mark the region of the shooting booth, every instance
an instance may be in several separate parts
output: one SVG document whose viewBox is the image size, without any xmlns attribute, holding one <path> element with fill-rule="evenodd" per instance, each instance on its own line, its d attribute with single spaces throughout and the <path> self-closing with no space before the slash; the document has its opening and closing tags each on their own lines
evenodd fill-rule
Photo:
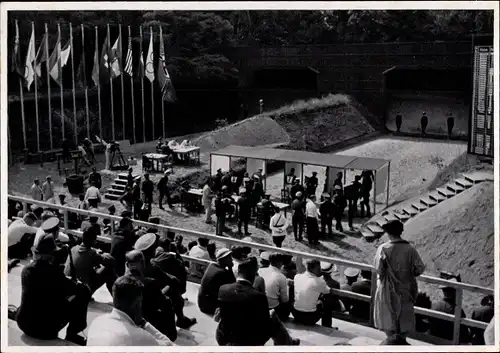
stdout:
<svg viewBox="0 0 500 353">
<path fill-rule="evenodd" d="M 225 172 L 232 170 L 245 169 L 250 176 L 261 168 L 265 193 L 271 195 L 271 200 L 283 199 L 282 194 L 287 186 L 287 175 L 293 168 L 297 179 L 304 185 L 307 170 L 324 170 L 318 177 L 320 183 L 316 191 L 316 195 L 321 195 L 324 191 L 330 193 L 333 189 L 333 183 L 339 172 L 343 172 L 343 184 L 348 185 L 354 180 L 354 176 L 359 174 L 364 170 L 373 171 L 374 179 L 369 202 L 373 205 L 373 214 L 376 214 L 376 204 L 388 206 L 389 200 L 390 160 L 352 156 L 336 154 L 330 154 L 273 148 L 230 145 L 217 151 L 211 152 L 210 157 L 210 168 L 212 176 L 216 175 L 218 168 Z"/>
</svg>

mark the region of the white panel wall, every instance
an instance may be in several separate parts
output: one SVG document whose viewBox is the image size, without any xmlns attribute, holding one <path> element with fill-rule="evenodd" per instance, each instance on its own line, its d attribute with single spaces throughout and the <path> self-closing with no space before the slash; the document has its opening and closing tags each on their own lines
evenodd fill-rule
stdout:
<svg viewBox="0 0 500 353">
<path fill-rule="evenodd" d="M 211 174 L 212 176 L 216 175 L 218 169 L 220 169 L 224 172 L 225 172 L 229 171 L 230 167 L 230 157 L 224 156 L 212 155 L 211 158 Z"/>
</svg>

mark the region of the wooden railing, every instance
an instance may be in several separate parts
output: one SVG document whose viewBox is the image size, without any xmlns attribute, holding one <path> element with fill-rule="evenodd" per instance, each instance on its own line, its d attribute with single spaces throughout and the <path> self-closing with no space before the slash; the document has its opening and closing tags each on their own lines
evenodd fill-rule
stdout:
<svg viewBox="0 0 500 353">
<path fill-rule="evenodd" d="M 376 288 L 377 275 L 372 266 L 367 264 L 289 249 L 235 239 L 202 232 L 155 224 L 136 220 L 132 220 L 134 225 L 149 228 L 155 228 L 161 231 L 171 231 L 183 235 L 198 238 L 202 237 L 232 245 L 246 246 L 256 249 L 281 253 L 307 259 L 314 259 L 348 267 L 371 271 L 372 279 L 371 296 L 364 295 L 342 290 L 333 290 L 334 294 L 343 297 L 369 302 L 371 307 L 370 323 L 373 327 L 373 300 Z M 424 275 L 417 277 L 419 281 L 441 286 L 445 285 L 456 289 L 456 304 L 454 315 L 423 308 L 415 307 L 415 313 L 452 322 L 454 323 L 453 339 L 451 344 L 458 346 L 459 342 L 461 325 L 475 328 L 486 329 L 487 323 L 461 317 L 462 307 L 463 291 L 479 293 L 486 295 L 494 295 L 493 289 L 459 282 L 455 282 L 431 276 Z M 81 231 L 68 229 L 69 212 L 81 215 L 98 217 L 115 221 L 119 221 L 121 217 L 49 203 L 16 196 L 9 195 L 8 200 L 22 203 L 24 212 L 28 212 L 28 204 L 34 204 L 42 207 L 63 211 L 63 228 L 65 233 L 76 236 L 81 236 Z M 212 261 L 198 259 L 183 255 L 184 260 L 208 264 Z M 98 241 L 109 243 L 110 237 L 99 236 Z M 110 227 L 111 236 L 114 230 Z"/>
</svg>

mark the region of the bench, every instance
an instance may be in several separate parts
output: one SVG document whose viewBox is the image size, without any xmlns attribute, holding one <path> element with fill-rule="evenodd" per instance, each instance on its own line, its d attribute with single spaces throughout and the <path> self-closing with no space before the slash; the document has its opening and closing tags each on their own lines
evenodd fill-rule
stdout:
<svg viewBox="0 0 500 353">
<path fill-rule="evenodd" d="M 25 335 L 19 328 L 14 320 L 8 319 L 8 345 L 11 346 L 79 346 L 73 343 L 59 338 L 51 340 L 41 340 Z"/>
</svg>

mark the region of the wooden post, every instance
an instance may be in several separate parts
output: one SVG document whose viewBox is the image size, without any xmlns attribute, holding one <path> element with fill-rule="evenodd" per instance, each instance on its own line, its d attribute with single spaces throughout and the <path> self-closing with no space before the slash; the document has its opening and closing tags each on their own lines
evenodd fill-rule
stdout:
<svg viewBox="0 0 500 353">
<path fill-rule="evenodd" d="M 120 54 L 119 58 L 119 62 L 121 74 L 120 73 L 121 84 L 121 88 L 122 108 L 122 140 L 126 139 L 125 115 L 125 106 L 124 85 L 124 71 L 122 59 L 122 54 L 123 46 L 122 37 L 121 24 L 119 24 L 119 41 L 120 49 L 119 54 Z"/>
<path fill-rule="evenodd" d="M 374 327 L 374 304 L 375 300 L 374 300 L 377 287 L 377 273 L 375 269 L 372 269 L 371 282 L 371 292 L 370 297 L 371 295 L 370 306 L 370 317 L 369 322 L 370 326 Z"/>
<path fill-rule="evenodd" d="M 389 163 L 387 167 L 387 183 L 386 200 L 386 207 L 388 207 L 389 201 L 389 189 L 390 183 L 389 185 L 390 177 L 390 160 Z"/>
<path fill-rule="evenodd" d="M 458 288 L 456 289 L 455 300 L 454 320 L 453 341 L 453 345 L 459 345 L 460 341 L 461 317 L 462 307 L 463 290 Z"/>
<path fill-rule="evenodd" d="M 57 46 L 58 56 L 58 63 L 57 61 L 58 69 L 58 77 L 60 81 L 60 92 L 61 112 L 60 116 L 61 122 L 62 140 L 66 139 L 65 138 L 65 128 L 64 107 L 64 97 L 63 86 L 62 67 L 61 54 L 62 50 L 61 35 L 60 23 L 58 23 L 58 34 L 60 41 L 59 40 L 59 45 Z"/>
<path fill-rule="evenodd" d="M 40 137 L 39 120 L 39 116 L 38 95 L 38 79 L 37 75 L 36 70 L 34 70 L 34 77 L 35 105 L 35 113 L 36 123 L 37 143 L 37 151 L 39 154 L 40 150 Z M 35 35 L 35 29 L 34 22 L 32 22 L 32 30 L 34 37 Z M 36 64 L 36 59 L 34 63 L 33 62 L 34 68 L 35 68 Z M 40 42 L 40 46 L 44 45 Z"/>
<path fill-rule="evenodd" d="M 73 110 L 74 118 L 73 116 L 74 129 L 74 133 L 75 145 L 78 145 L 78 135 L 77 116 L 76 101 L 75 80 L 74 56 L 73 37 L 72 24 L 70 22 L 70 44 L 71 56 L 72 76 L 73 106 Z"/>
<path fill-rule="evenodd" d="M 69 219 L 68 210 L 66 209 L 64 209 L 64 223 L 65 233 L 69 228 Z"/>
<path fill-rule="evenodd" d="M 50 83 L 51 85 L 50 76 L 49 56 L 48 43 L 48 26 L 46 22 L 45 25 L 45 36 L 46 64 L 47 85 L 48 95 L 48 111 L 49 133 L 50 147 L 51 151 L 53 148 L 53 137 L 52 128 L 53 130 L 52 121 L 51 98 L 51 90 Z"/>
<path fill-rule="evenodd" d="M 377 195 L 376 188 L 376 178 L 377 172 L 375 169 L 374 174 L 374 197 L 373 212 L 372 216 L 376 215 L 376 199 Z M 369 201 L 368 199 L 368 203 L 369 205 Z"/>
</svg>

